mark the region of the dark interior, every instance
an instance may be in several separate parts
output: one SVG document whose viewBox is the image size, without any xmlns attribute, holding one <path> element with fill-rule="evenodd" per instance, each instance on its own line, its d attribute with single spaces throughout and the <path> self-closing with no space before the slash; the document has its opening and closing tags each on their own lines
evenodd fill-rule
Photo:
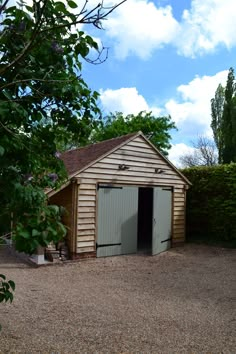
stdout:
<svg viewBox="0 0 236 354">
<path fill-rule="evenodd" d="M 146 188 L 141 187 L 139 188 L 138 209 L 138 251 L 147 253 L 151 252 L 152 246 L 152 226 L 153 204 L 153 188 Z"/>
</svg>

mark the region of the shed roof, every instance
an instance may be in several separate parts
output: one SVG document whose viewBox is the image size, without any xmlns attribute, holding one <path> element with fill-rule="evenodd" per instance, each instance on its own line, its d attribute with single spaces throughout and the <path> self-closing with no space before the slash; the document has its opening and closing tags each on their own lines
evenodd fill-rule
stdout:
<svg viewBox="0 0 236 354">
<path fill-rule="evenodd" d="M 190 181 L 164 156 L 160 153 L 156 147 L 145 137 L 141 131 L 140 132 L 134 133 L 129 134 L 97 143 L 93 144 L 83 147 L 67 151 L 61 154 L 61 159 L 64 163 L 68 173 L 69 177 L 68 181 L 58 190 L 47 190 L 46 193 L 51 196 L 59 191 L 65 187 L 70 183 L 70 179 L 90 166 L 95 163 L 99 160 L 110 154 L 138 136 L 141 136 L 166 162 L 185 182 L 187 185 L 191 185 Z"/>
<path fill-rule="evenodd" d="M 88 165 L 93 162 L 100 158 L 105 154 L 109 153 L 114 149 L 127 141 L 131 138 L 139 134 L 138 132 L 130 134 L 111 139 L 79 148 L 70 150 L 62 153 L 61 158 L 64 163 L 66 168 L 69 175 L 71 175 L 76 172 L 81 170 Z"/>
</svg>

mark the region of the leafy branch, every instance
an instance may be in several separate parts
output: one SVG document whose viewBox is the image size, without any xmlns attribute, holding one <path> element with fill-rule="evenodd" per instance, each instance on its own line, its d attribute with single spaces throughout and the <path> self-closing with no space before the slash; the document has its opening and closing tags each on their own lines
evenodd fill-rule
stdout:
<svg viewBox="0 0 236 354">
<path fill-rule="evenodd" d="M 74 79 L 61 80 L 55 79 L 46 79 L 34 78 L 30 78 L 28 79 L 24 79 L 11 82 L 8 83 L 1 86 L 0 85 L 0 90 L 2 90 L 14 85 L 17 85 L 25 83 L 37 82 L 58 83 L 70 83 L 76 80 Z"/>
<path fill-rule="evenodd" d="M 2 274 L 0 274 L 0 303 L 5 301 L 6 302 L 10 301 L 11 303 L 13 299 L 13 291 L 15 291 L 15 283 L 11 280 L 6 281 L 6 276 Z"/>
<path fill-rule="evenodd" d="M 32 46 L 40 30 L 40 28 L 42 24 L 42 17 L 45 9 L 49 0 L 44 0 L 44 4 L 43 5 L 42 10 L 39 17 L 38 18 L 33 31 L 30 40 L 21 53 L 19 53 L 17 57 L 11 62 L 0 70 L 0 75 L 2 75 L 8 70 L 15 65 L 28 53 Z"/>
<path fill-rule="evenodd" d="M 77 15 L 73 15 L 74 20 L 68 21 L 59 25 L 55 25 L 41 29 L 43 22 L 43 17 L 47 8 L 47 4 L 50 0 L 45 0 L 42 7 L 39 12 L 31 38 L 22 51 L 14 60 L 0 70 L 0 75 L 2 75 L 8 70 L 15 65 L 29 52 L 33 45 L 35 45 L 35 40 L 39 35 L 60 29 L 65 28 L 70 29 L 72 25 L 85 24 L 92 24 L 99 29 L 102 29 L 101 22 L 119 6 L 128 0 L 124 0 L 117 4 L 111 7 L 107 8 L 103 6 L 103 1 L 90 10 L 86 10 L 86 5 L 87 7 L 88 0 L 86 0 L 81 10 Z M 37 3 L 35 0 L 35 7 L 40 4 L 41 0 Z M 73 8 L 78 6 L 72 1 L 69 2 L 74 4 Z M 79 17 L 85 13 L 85 14 L 81 19 Z M 6 0 L 6 5 L 9 0 Z"/>
</svg>

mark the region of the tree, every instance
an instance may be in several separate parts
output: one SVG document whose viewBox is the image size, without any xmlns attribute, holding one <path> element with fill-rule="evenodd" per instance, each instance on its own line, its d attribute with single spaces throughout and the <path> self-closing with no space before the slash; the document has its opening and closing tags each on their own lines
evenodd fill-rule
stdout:
<svg viewBox="0 0 236 354">
<path fill-rule="evenodd" d="M 211 112 L 212 118 L 211 127 L 213 131 L 214 140 L 218 150 L 218 163 L 222 164 L 223 160 L 223 155 L 222 157 L 223 149 L 223 145 L 224 147 L 223 140 L 222 127 L 223 119 L 223 115 L 225 99 L 225 90 L 224 88 L 220 83 L 215 93 L 215 97 L 211 99 Z"/>
<path fill-rule="evenodd" d="M 125 116 L 122 112 L 111 113 L 98 123 L 98 125 L 93 132 L 91 138 L 92 142 L 96 142 L 135 132 L 142 131 L 147 138 L 163 153 L 167 156 L 167 150 L 171 147 L 169 142 L 171 138 L 169 132 L 172 129 L 176 129 L 174 122 L 172 122 L 170 116 L 166 117 L 156 117 L 150 112 L 143 112 L 143 111 L 136 115 L 130 114 Z"/>
<path fill-rule="evenodd" d="M 224 89 L 220 84 L 216 90 L 215 97 L 211 101 L 211 108 L 212 120 L 211 125 L 213 132 L 215 142 L 218 149 L 218 155 L 219 153 L 218 162 L 221 163 L 225 163 L 236 162 L 236 85 L 233 67 L 229 69 L 226 87 Z"/>
<path fill-rule="evenodd" d="M 81 76 L 82 60 L 89 60 L 88 55 L 91 48 L 98 51 L 98 63 L 101 59 L 97 44 L 92 37 L 77 28 L 77 24 L 92 25 L 100 29 L 103 20 L 121 3 L 109 8 L 104 8 L 102 2 L 90 9 L 86 0 L 79 9 L 73 0 L 68 0 L 64 2 L 49 0 L 33 0 L 32 7 L 22 2 L 18 6 L 11 6 L 9 0 L 1 0 L 0 5 L 1 22 L 0 31 L 0 51 L 1 55 L 0 70 L 0 223 L 4 224 L 9 215 L 13 216 L 12 221 L 13 233 L 16 249 L 32 254 L 39 245 L 45 246 L 51 241 L 56 242 L 64 236 L 66 231 L 60 219 L 62 211 L 59 207 L 47 204 L 47 198 L 44 191 L 48 188 L 57 188 L 66 178 L 66 172 L 58 153 L 56 143 L 62 141 L 66 143 L 71 136 L 81 140 L 86 140 L 94 124 L 99 111 L 97 104 L 98 92 L 92 92 Z"/>
<path fill-rule="evenodd" d="M 199 136 L 196 142 L 192 142 L 192 145 L 194 149 L 195 149 L 193 153 L 188 153 L 180 157 L 180 161 L 183 166 L 183 167 L 204 166 L 212 166 L 217 164 L 217 150 L 216 145 L 213 140 L 210 139 L 204 136 Z"/>
<path fill-rule="evenodd" d="M 222 130 L 224 138 L 224 143 L 222 151 L 222 158 L 224 163 L 236 162 L 236 86 L 234 72 L 233 68 L 230 68 L 229 70 L 225 92 L 225 100 L 224 104 L 223 117 Z"/>
</svg>

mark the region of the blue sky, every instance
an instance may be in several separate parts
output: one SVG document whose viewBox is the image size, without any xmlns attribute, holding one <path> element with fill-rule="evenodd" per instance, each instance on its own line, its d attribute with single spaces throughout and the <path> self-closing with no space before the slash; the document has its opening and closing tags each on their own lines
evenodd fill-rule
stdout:
<svg viewBox="0 0 236 354">
<path fill-rule="evenodd" d="M 225 86 L 229 67 L 236 67 L 236 0 L 127 0 L 112 13 L 103 24 L 104 30 L 99 30 L 92 26 L 85 26 L 81 28 L 95 38 L 101 47 L 109 47 L 108 59 L 102 65 L 83 64 L 82 75 L 90 88 L 100 93 L 100 106 L 104 114 L 117 111 L 127 114 L 131 113 L 135 114 L 141 111 L 152 111 L 155 116 L 171 115 L 179 131 L 172 131 L 172 147 L 169 153 L 169 158 L 175 165 L 180 166 L 179 156 L 192 151 L 191 141 L 196 141 L 197 137 L 201 135 L 212 137 L 212 132 L 210 127 L 211 119 L 210 100 L 214 96 L 216 88 L 220 83 Z M 102 0 L 105 7 L 117 4 L 120 0 Z M 88 6 L 96 6 L 100 0 L 88 0 Z M 84 0 L 75 0 L 78 4 L 78 9 L 84 4 Z M 24 0 L 29 3 L 33 0 Z"/>
<path fill-rule="evenodd" d="M 191 141 L 196 139 L 198 135 L 211 135 L 210 123 L 211 119 L 210 102 L 219 83 L 225 85 L 228 70 L 231 66 L 235 68 L 236 48 L 236 5 L 235 0 L 163 0 L 156 1 L 139 0 L 127 0 L 105 21 L 103 32 L 89 28 L 83 28 L 91 35 L 98 39 L 105 47 L 109 47 L 109 56 L 106 62 L 100 65 L 93 65 L 85 64 L 83 68 L 83 76 L 91 88 L 100 92 L 100 104 L 103 112 L 121 111 L 125 113 L 137 113 L 142 110 L 152 111 L 156 116 L 170 114 L 179 131 L 172 133 L 172 148 L 169 154 L 170 160 L 178 165 L 178 157 L 182 154 L 191 150 Z M 104 0 L 105 6 L 116 3 L 112 0 Z M 93 4 L 98 1 L 90 0 Z"/>
</svg>

